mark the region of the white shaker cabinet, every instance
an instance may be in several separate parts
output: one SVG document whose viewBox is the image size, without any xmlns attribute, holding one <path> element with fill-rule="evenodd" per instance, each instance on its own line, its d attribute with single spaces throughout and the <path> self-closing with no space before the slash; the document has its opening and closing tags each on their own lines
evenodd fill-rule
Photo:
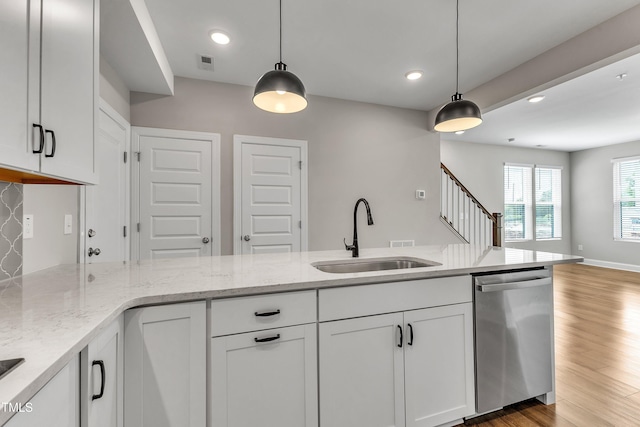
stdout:
<svg viewBox="0 0 640 427">
<path fill-rule="evenodd" d="M 77 355 L 52 378 L 29 402 L 22 405 L 23 411 L 15 415 L 6 423 L 4 427 L 26 427 L 45 426 L 68 427 L 79 427 L 79 407 L 79 359 Z"/>
<path fill-rule="evenodd" d="M 23 1 L 0 0 L 0 48 L 10 57 L 3 60 L 0 70 L 0 88 L 3 95 L 0 101 L 0 147 L 3 153 L 0 166 L 51 177 L 55 179 L 85 183 L 95 183 L 94 151 L 95 125 L 97 120 L 99 33 L 99 0 L 45 0 Z"/>
<path fill-rule="evenodd" d="M 28 108 L 29 24 L 29 1 L 0 0 L 0 50 L 3 56 L 0 66 L 0 119 L 0 162 L 4 165 L 32 170 L 39 170 L 39 156 L 33 154 L 30 145 L 31 125 L 28 121 Z"/>
<path fill-rule="evenodd" d="M 320 417 L 322 427 L 405 427 L 404 401 L 404 367 L 403 348 L 398 346 L 399 342 L 398 327 L 403 321 L 402 312 L 384 315 L 358 318 L 319 324 Z"/>
<path fill-rule="evenodd" d="M 81 427 L 123 427 L 123 397 L 124 393 L 123 384 L 124 379 L 123 375 L 124 369 L 123 361 L 124 355 L 124 327 L 123 316 L 119 316 L 115 321 L 101 332 L 99 336 L 92 341 L 81 354 L 81 388 L 82 392 L 81 405 Z"/>
<path fill-rule="evenodd" d="M 206 422 L 206 361 L 207 347 L 206 324 L 206 302 L 194 302 L 136 308 L 125 312 L 125 391 L 124 426 L 149 427 L 204 427 Z"/>
<path fill-rule="evenodd" d="M 211 378 L 211 427 L 252 427 L 259 426 L 298 427 L 318 427 L 316 304 L 315 291 L 298 292 L 212 301 Z"/>
<path fill-rule="evenodd" d="M 322 427 L 405 427 L 429 427 L 454 422 L 475 413 L 472 299 L 470 278 L 466 276 L 319 290 L 319 330 L 320 418 Z"/>
</svg>

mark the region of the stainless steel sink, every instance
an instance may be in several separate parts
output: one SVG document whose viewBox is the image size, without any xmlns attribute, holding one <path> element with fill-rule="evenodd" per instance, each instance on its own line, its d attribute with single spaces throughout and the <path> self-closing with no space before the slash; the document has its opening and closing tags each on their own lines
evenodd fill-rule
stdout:
<svg viewBox="0 0 640 427">
<path fill-rule="evenodd" d="M 19 365 L 24 362 L 24 358 L 17 358 L 19 359 L 1 360 L 0 361 L 0 379 L 6 375 L 14 369 Z"/>
<path fill-rule="evenodd" d="M 352 273 L 378 271 L 389 270 L 418 268 L 438 266 L 442 265 L 441 263 L 412 257 L 388 257 L 384 258 L 357 259 L 349 260 L 341 260 L 311 263 L 311 265 L 321 271 L 331 273 Z"/>
</svg>

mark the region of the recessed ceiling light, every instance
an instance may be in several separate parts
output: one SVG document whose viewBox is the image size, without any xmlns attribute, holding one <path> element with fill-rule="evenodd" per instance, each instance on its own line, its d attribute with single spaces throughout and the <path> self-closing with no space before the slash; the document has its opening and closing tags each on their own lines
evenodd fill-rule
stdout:
<svg viewBox="0 0 640 427">
<path fill-rule="evenodd" d="M 536 103 L 541 101 L 546 97 L 543 95 L 537 95 L 530 97 L 526 100 L 531 103 Z"/>
<path fill-rule="evenodd" d="M 219 30 L 212 30 L 209 35 L 214 42 L 218 44 L 225 45 L 229 43 L 230 39 L 228 35 L 223 32 Z"/>
<path fill-rule="evenodd" d="M 465 131 L 463 130 L 459 131 L 456 131 L 455 134 L 457 135 L 461 135 L 465 133 Z"/>
<path fill-rule="evenodd" d="M 406 73 L 405 76 L 408 80 L 415 80 L 420 79 L 423 75 L 423 71 L 419 70 L 413 70 Z"/>
</svg>

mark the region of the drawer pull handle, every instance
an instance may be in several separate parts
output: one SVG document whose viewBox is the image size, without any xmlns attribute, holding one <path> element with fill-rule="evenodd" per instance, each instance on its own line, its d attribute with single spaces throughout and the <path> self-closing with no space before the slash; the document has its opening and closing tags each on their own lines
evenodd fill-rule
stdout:
<svg viewBox="0 0 640 427">
<path fill-rule="evenodd" d="M 274 316 L 280 314 L 280 310 L 278 308 L 276 311 L 262 312 L 255 312 L 255 316 L 258 317 L 267 317 Z"/>
<path fill-rule="evenodd" d="M 276 340 L 280 338 L 280 334 L 277 334 L 277 335 L 269 337 L 263 338 L 254 338 L 254 340 L 256 343 L 260 343 L 269 342 Z"/>
</svg>

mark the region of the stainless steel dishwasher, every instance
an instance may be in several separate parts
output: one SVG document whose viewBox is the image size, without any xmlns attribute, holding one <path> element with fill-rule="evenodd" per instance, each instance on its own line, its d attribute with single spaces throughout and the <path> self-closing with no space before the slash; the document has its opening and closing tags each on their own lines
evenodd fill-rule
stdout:
<svg viewBox="0 0 640 427">
<path fill-rule="evenodd" d="M 506 272 L 500 274 L 474 275 L 477 413 L 481 414 L 502 408 L 507 405 L 545 394 L 553 390 L 553 342 L 553 293 L 551 268 L 539 268 L 541 269 Z"/>
</svg>

